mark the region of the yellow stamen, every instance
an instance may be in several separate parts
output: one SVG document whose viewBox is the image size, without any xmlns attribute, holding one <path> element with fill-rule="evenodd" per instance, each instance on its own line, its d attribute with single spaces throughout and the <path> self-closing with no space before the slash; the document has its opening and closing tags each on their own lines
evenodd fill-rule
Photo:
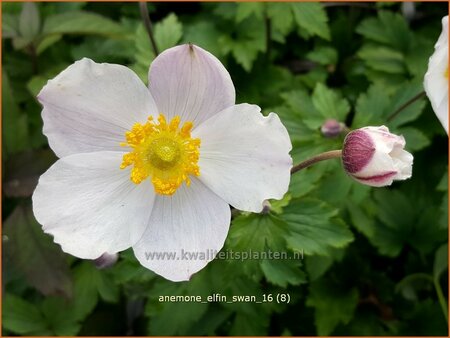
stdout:
<svg viewBox="0 0 450 338">
<path fill-rule="evenodd" d="M 131 130 L 125 133 L 126 142 L 121 143 L 122 146 L 127 146 L 133 149 L 130 152 L 124 155 L 120 168 L 124 169 L 129 166 L 133 165 L 129 179 L 137 185 L 146 179 L 150 178 L 156 193 L 164 195 L 172 195 L 181 185 L 184 181 L 188 187 L 190 183 L 189 175 L 199 176 L 200 174 L 198 163 L 199 155 L 200 139 L 195 139 L 191 138 L 191 130 L 193 126 L 193 122 L 185 122 L 180 129 L 180 116 L 175 116 L 168 124 L 163 114 L 159 114 L 158 123 L 154 122 L 152 117 L 149 117 L 147 122 L 143 124 L 138 123 L 134 124 Z"/>
<path fill-rule="evenodd" d="M 448 65 L 444 73 L 445 78 L 448 79 L 449 78 L 449 74 Z"/>
</svg>

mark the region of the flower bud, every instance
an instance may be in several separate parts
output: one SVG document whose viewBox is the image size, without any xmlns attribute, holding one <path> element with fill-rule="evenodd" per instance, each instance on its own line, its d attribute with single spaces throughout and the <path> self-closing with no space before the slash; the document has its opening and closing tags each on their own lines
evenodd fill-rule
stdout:
<svg viewBox="0 0 450 338">
<path fill-rule="evenodd" d="M 345 171 L 355 180 L 363 184 L 376 187 L 386 186 L 391 185 L 394 180 L 404 180 L 410 178 L 412 174 L 413 155 L 404 150 L 405 142 L 403 136 L 398 136 L 389 132 L 388 128 L 384 126 L 379 127 L 366 127 L 352 131 L 345 137 L 342 153 L 342 161 Z"/>
<path fill-rule="evenodd" d="M 116 263 L 118 259 L 118 255 L 117 253 L 111 254 L 104 252 L 101 256 L 94 260 L 94 265 L 95 265 L 97 269 L 103 269 L 108 268 L 112 266 Z"/>
<path fill-rule="evenodd" d="M 337 137 L 342 133 L 345 128 L 344 124 L 334 119 L 327 119 L 321 127 L 321 132 L 324 137 L 329 138 L 333 138 Z"/>
</svg>

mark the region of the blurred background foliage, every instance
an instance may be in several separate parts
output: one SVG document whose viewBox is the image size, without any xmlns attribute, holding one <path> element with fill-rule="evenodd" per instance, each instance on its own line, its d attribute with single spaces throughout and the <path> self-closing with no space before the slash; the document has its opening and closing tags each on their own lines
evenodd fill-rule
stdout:
<svg viewBox="0 0 450 338">
<path fill-rule="evenodd" d="M 227 66 L 237 89 L 237 102 L 257 103 L 265 113 L 276 111 L 288 128 L 293 144 L 292 156 L 296 162 L 323 151 L 341 148 L 343 137 L 325 138 L 319 128 L 327 118 L 334 118 L 352 128 L 385 124 L 394 132 L 405 135 L 408 150 L 415 155 L 413 178 L 388 188 L 374 189 L 354 183 L 341 169 L 337 159 L 316 165 L 293 176 L 289 192 L 283 201 L 273 203 L 269 215 L 241 214 L 234 217 L 224 249 L 236 251 L 304 251 L 303 260 L 215 260 L 188 282 L 172 283 L 141 267 L 130 250 L 121 253 L 118 262 L 111 268 L 98 270 L 91 261 L 83 261 L 65 254 L 37 224 L 30 209 L 30 197 L 39 177 L 56 159 L 42 133 L 41 108 L 35 97 L 45 83 L 77 59 L 88 57 L 96 61 L 129 65 L 146 83 L 149 64 L 155 56 L 141 20 L 137 3 L 3 3 L 2 40 L 3 196 L 3 335 L 392 335 L 447 335 L 446 306 L 448 290 L 447 263 L 447 186 L 447 137 L 425 97 L 420 99 L 391 119 L 391 113 L 423 90 L 422 81 L 433 46 L 441 31 L 441 18 L 447 14 L 447 3 L 157 3 L 147 5 L 154 24 L 155 38 L 160 51 L 181 43 L 192 42 L 212 52 Z M 214 293 L 237 295 L 290 294 L 290 303 L 159 303 L 159 295 L 210 295 Z"/>
</svg>

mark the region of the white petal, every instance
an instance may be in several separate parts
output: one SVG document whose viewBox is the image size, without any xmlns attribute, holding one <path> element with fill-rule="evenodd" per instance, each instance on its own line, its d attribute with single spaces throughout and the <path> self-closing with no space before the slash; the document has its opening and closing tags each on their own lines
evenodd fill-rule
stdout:
<svg viewBox="0 0 450 338">
<path fill-rule="evenodd" d="M 148 227 L 140 241 L 133 246 L 134 253 L 142 265 L 167 279 L 174 281 L 190 280 L 191 275 L 202 269 L 210 261 L 223 246 L 229 227 L 231 216 L 229 205 L 205 186 L 198 179 L 193 178 L 189 187 L 182 185 L 173 196 L 157 196 Z"/>
<path fill-rule="evenodd" d="M 412 175 L 412 169 L 413 157 L 410 153 L 406 151 L 400 146 L 396 146 L 390 154 L 394 162 L 394 166 L 398 172 L 394 179 L 395 180 L 404 180 L 410 178 Z"/>
<path fill-rule="evenodd" d="M 440 104 L 439 103 L 436 109 L 435 107 L 435 112 L 444 129 L 445 129 L 448 135 L 449 129 L 449 120 L 448 122 L 449 107 L 448 94 L 447 96 L 443 98 Z"/>
<path fill-rule="evenodd" d="M 149 74 L 149 88 L 161 113 L 170 118 L 179 115 L 183 121 L 193 121 L 195 126 L 217 113 L 235 103 L 235 90 L 230 75 L 217 58 L 208 52 L 197 46 L 190 44 L 186 44 L 168 49 L 159 55 L 152 63 Z"/>
<path fill-rule="evenodd" d="M 448 15 L 442 18 L 442 31 L 435 45 L 435 48 L 444 47 L 442 46 L 448 47 Z"/>
<path fill-rule="evenodd" d="M 146 87 L 134 72 L 124 66 L 112 64 L 98 64 L 89 59 L 85 58 L 74 63 L 53 79 L 49 81 L 39 94 L 38 99 L 43 106 L 44 133 L 48 138 L 50 146 L 59 157 L 65 156 L 76 153 L 111 150 L 121 151 L 119 143 L 124 141 L 124 134 L 137 122 L 145 122 L 147 117 L 158 112 L 154 101 Z"/>
<path fill-rule="evenodd" d="M 448 48 L 444 47 L 436 50 L 434 54 L 430 57 L 429 62 L 428 70 L 425 75 L 425 79 L 424 83 L 427 94 L 430 98 L 430 99 L 436 103 L 441 101 L 443 97 L 449 95 L 445 88 L 448 88 L 448 80 L 445 76 L 448 65 Z"/>
<path fill-rule="evenodd" d="M 443 18 L 442 22 L 443 24 L 443 30 L 435 46 L 435 51 L 429 60 L 428 69 L 424 79 L 424 88 L 432 106 L 433 110 L 441 123 L 448 134 L 449 130 L 448 125 L 448 16 Z"/>
<path fill-rule="evenodd" d="M 54 236 L 54 241 L 59 244 L 65 252 L 84 259 L 96 259 L 106 252 L 112 254 L 127 249 L 139 240 L 144 231 L 151 213 L 154 197 L 154 191 L 150 181 L 136 185 L 129 180 L 130 171 L 119 169 L 123 153 L 115 152 L 92 152 L 94 153 L 77 154 L 62 158 L 43 174 L 33 195 L 33 208 L 37 221 L 42 224 L 45 232 Z"/>
<path fill-rule="evenodd" d="M 397 175 L 397 170 L 391 157 L 383 151 L 376 150 L 373 155 L 371 161 L 361 170 L 354 175 L 361 177 L 367 177 L 383 175 L 387 172 L 395 172 Z"/>
<path fill-rule="evenodd" d="M 193 131 L 193 136 L 200 138 L 201 142 L 199 163 L 200 171 L 199 179 L 231 205 L 237 209 L 256 212 L 261 212 L 263 201 L 267 199 L 281 199 L 288 189 L 292 160 L 289 153 L 292 147 L 287 131 L 276 114 L 272 113 L 266 118 L 261 114 L 258 106 L 246 104 L 240 104 L 226 109 L 203 123 Z"/>
</svg>

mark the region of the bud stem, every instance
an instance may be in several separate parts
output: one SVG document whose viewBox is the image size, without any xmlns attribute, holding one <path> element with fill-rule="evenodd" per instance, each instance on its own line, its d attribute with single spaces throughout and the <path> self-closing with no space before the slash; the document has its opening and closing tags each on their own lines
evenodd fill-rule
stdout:
<svg viewBox="0 0 450 338">
<path fill-rule="evenodd" d="M 291 175 L 318 162 L 330 159 L 336 158 L 340 158 L 342 154 L 342 150 L 331 150 L 333 151 L 328 151 L 317 155 L 310 158 L 292 167 L 291 171 Z"/>
</svg>

